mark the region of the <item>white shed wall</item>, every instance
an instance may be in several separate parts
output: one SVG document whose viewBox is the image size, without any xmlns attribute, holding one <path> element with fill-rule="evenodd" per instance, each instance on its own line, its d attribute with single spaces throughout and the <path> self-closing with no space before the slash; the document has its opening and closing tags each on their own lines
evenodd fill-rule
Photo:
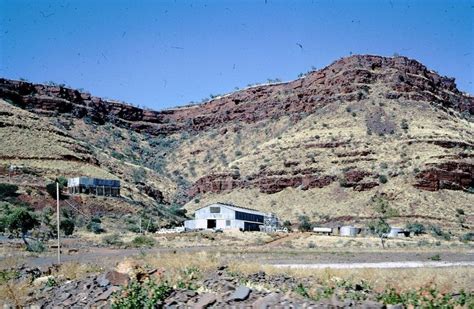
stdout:
<svg viewBox="0 0 474 309">
<path fill-rule="evenodd" d="M 235 211 L 228 208 L 223 205 L 217 204 L 212 204 L 200 209 L 195 212 L 195 218 L 198 219 L 221 219 L 230 220 L 235 219 Z M 211 213 L 210 210 L 211 207 L 220 207 L 221 212 L 219 213 Z"/>
</svg>

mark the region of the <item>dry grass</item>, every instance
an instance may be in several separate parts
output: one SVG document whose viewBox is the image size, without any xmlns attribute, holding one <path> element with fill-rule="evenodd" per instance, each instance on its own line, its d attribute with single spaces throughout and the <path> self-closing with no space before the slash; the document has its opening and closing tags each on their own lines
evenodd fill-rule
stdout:
<svg viewBox="0 0 474 309">
<path fill-rule="evenodd" d="M 283 269 L 256 264 L 240 262 L 234 262 L 229 265 L 231 271 L 249 275 L 260 271 L 264 271 L 270 275 L 284 274 L 294 278 L 309 278 L 316 283 L 331 284 L 331 282 L 335 282 L 343 280 L 356 283 L 363 281 L 368 283 L 375 291 L 380 292 L 388 288 L 395 288 L 398 292 L 435 286 L 444 293 L 463 290 L 467 290 L 474 285 L 474 269 L 470 267 L 432 268 L 394 269 L 346 269 L 342 270 L 334 269 Z"/>
<path fill-rule="evenodd" d="M 58 268 L 53 270 L 51 274 L 52 275 L 59 280 L 74 280 L 83 278 L 92 273 L 99 273 L 105 270 L 104 269 L 94 264 L 87 263 L 71 262 L 66 262 L 61 264 Z"/>
<path fill-rule="evenodd" d="M 13 304 L 17 308 L 22 308 L 25 303 L 32 288 L 29 282 L 26 281 L 18 282 L 9 281 L 3 284 L 0 284 L 0 305 Z"/>
<path fill-rule="evenodd" d="M 195 274 L 214 271 L 218 265 L 229 264 L 229 272 L 248 275 L 264 270 L 268 276 L 282 274 L 295 278 L 306 279 L 317 284 L 333 285 L 338 282 L 345 281 L 355 283 L 366 282 L 375 292 L 381 292 L 388 288 L 394 288 L 399 292 L 436 286 L 439 291 L 443 293 L 466 290 L 474 285 L 474 267 L 426 268 L 396 269 L 346 269 L 342 270 L 332 269 L 286 269 L 278 268 L 268 265 L 264 265 L 241 259 L 233 259 L 229 262 L 224 255 L 219 253 L 198 252 L 194 253 L 146 255 L 137 260 L 128 260 L 131 262 L 158 269 L 161 277 L 174 284 L 181 280 L 186 280 L 190 270 L 196 270 Z"/>
</svg>

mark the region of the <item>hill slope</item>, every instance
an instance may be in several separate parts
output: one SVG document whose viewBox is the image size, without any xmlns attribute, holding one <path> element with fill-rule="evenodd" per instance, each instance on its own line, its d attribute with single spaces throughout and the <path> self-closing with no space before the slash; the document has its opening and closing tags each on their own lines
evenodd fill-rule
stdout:
<svg viewBox="0 0 474 309">
<path fill-rule="evenodd" d="M 304 213 L 317 221 L 344 220 L 361 220 L 373 216 L 369 201 L 373 195 L 384 195 L 399 212 L 400 223 L 417 218 L 457 225 L 456 208 L 462 208 L 469 216 L 473 215 L 474 162 L 473 157 L 474 135 L 472 120 L 474 112 L 474 98 L 460 92 L 452 79 L 440 76 L 414 60 L 403 57 L 388 58 L 364 55 L 344 58 L 320 70 L 311 72 L 292 82 L 254 86 L 196 105 L 161 111 L 144 110 L 124 103 L 102 99 L 83 92 L 59 86 L 37 85 L 22 81 L 0 80 L 0 132 L 1 142 L 0 164 L 14 163 L 38 169 L 40 177 L 87 175 L 119 178 L 126 184 L 124 194 L 128 199 L 165 205 L 184 204 L 189 211 L 212 201 L 225 201 L 276 213 L 284 219 L 293 219 Z"/>
</svg>

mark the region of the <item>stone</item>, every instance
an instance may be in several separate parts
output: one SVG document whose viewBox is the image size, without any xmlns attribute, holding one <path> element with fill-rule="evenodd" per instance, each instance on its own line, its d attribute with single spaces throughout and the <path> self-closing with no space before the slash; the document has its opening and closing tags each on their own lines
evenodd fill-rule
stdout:
<svg viewBox="0 0 474 309">
<path fill-rule="evenodd" d="M 107 300 L 113 293 L 120 290 L 120 288 L 113 286 L 114 287 L 110 287 L 105 291 L 96 297 L 94 300 L 96 302 Z"/>
<path fill-rule="evenodd" d="M 66 307 L 68 307 L 74 305 L 77 301 L 77 300 L 73 298 L 70 298 L 66 300 L 61 303 Z"/>
<path fill-rule="evenodd" d="M 54 300 L 60 301 L 58 302 L 63 302 L 71 296 L 71 293 L 65 292 L 61 294 Z"/>
<path fill-rule="evenodd" d="M 365 301 L 359 306 L 363 309 L 381 309 L 385 308 L 385 305 L 382 304 L 374 301 Z"/>
<path fill-rule="evenodd" d="M 229 299 L 229 301 L 240 301 L 244 300 L 248 298 L 251 291 L 252 290 L 245 286 L 239 286 L 232 294 Z"/>
<path fill-rule="evenodd" d="M 389 304 L 385 306 L 387 307 L 385 308 L 390 309 L 404 309 L 404 305 L 402 304 Z"/>
<path fill-rule="evenodd" d="M 97 277 L 96 281 L 97 283 L 100 287 L 105 287 L 109 285 L 110 283 L 110 282 L 106 277 L 105 275 L 100 275 L 102 276 Z"/>
<path fill-rule="evenodd" d="M 54 279 L 54 276 L 48 275 L 50 276 L 45 276 L 37 278 L 33 281 L 33 285 L 36 286 L 38 286 L 44 284 L 50 280 L 50 279 Z"/>
<path fill-rule="evenodd" d="M 127 274 L 118 272 L 119 271 L 109 271 L 105 276 L 105 277 L 110 283 L 111 284 L 115 286 L 125 286 L 129 284 L 130 278 Z"/>
<path fill-rule="evenodd" d="M 272 293 L 256 300 L 252 305 L 252 308 L 255 309 L 263 309 L 270 308 L 280 302 L 280 298 L 278 294 L 276 293 Z"/>
<path fill-rule="evenodd" d="M 217 299 L 215 294 L 213 293 L 208 293 L 200 295 L 198 302 L 193 305 L 192 308 L 195 309 L 199 309 L 206 308 L 212 305 L 216 302 Z"/>
</svg>

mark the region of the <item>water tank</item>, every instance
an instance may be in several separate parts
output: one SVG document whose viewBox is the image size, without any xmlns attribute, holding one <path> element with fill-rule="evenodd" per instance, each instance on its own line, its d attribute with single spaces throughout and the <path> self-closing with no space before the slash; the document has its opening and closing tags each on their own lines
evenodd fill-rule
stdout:
<svg viewBox="0 0 474 309">
<path fill-rule="evenodd" d="M 340 235 L 343 236 L 356 236 L 360 231 L 360 229 L 352 226 L 342 226 L 340 229 Z"/>
</svg>

